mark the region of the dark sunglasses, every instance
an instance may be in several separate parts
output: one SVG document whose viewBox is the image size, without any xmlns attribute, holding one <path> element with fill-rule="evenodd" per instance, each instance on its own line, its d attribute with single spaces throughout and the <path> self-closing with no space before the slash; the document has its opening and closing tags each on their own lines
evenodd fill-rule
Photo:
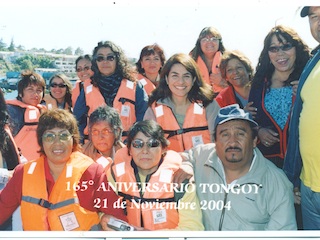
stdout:
<svg viewBox="0 0 320 240">
<path fill-rule="evenodd" d="M 87 71 L 92 68 L 88 66 L 83 67 L 85 68 L 77 68 L 76 71 L 79 72 L 83 71 Z"/>
<path fill-rule="evenodd" d="M 160 146 L 160 141 L 155 139 L 150 139 L 146 142 L 145 142 L 140 139 L 136 139 L 132 141 L 131 146 L 134 148 L 141 149 L 146 144 L 148 148 L 155 148 Z"/>
<path fill-rule="evenodd" d="M 106 56 L 98 56 L 95 58 L 97 62 L 107 61 L 111 62 L 115 60 L 115 56 L 113 55 L 107 55 L 109 56 L 104 57 Z"/>
<path fill-rule="evenodd" d="M 279 52 L 281 48 L 282 51 L 288 51 L 294 47 L 291 43 L 285 43 L 287 44 L 283 44 L 282 46 L 272 46 L 268 48 L 268 51 L 274 53 Z"/>
<path fill-rule="evenodd" d="M 68 85 L 64 84 L 51 83 L 50 86 L 50 87 L 54 88 L 58 87 L 60 88 L 64 88 Z"/>
</svg>

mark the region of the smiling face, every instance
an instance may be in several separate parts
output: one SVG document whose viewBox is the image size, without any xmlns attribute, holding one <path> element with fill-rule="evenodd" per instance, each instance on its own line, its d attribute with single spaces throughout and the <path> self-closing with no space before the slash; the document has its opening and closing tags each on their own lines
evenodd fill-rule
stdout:
<svg viewBox="0 0 320 240">
<path fill-rule="evenodd" d="M 295 62 L 296 58 L 296 49 L 297 48 L 293 47 L 290 49 L 285 51 L 280 49 L 279 50 L 278 52 L 272 52 L 268 51 L 269 57 L 271 62 L 274 66 L 276 71 L 283 72 L 290 74 L 294 69 Z M 282 39 L 282 43 L 280 43 L 276 36 L 277 35 L 273 35 L 271 40 L 270 47 L 279 47 L 284 45 L 288 42 L 281 36 L 279 37 Z"/>
<path fill-rule="evenodd" d="M 222 162 L 225 168 L 232 169 L 249 169 L 253 158 L 253 148 L 256 147 L 257 138 L 255 136 L 254 140 L 252 136 L 253 133 L 250 125 L 248 121 L 242 120 L 231 120 L 219 125 L 217 125 L 215 142 L 216 146 L 216 151 L 218 156 Z"/>
<path fill-rule="evenodd" d="M 113 56 L 115 55 L 113 51 L 108 47 L 102 47 L 97 51 L 96 56 L 97 57 L 104 57 L 105 59 L 99 62 L 99 61 L 96 60 L 97 65 L 99 70 L 101 74 L 105 76 L 109 76 L 113 74 L 115 72 L 116 68 L 116 63 L 117 59 L 115 58 L 108 60 L 106 58 L 109 56 Z"/>
<path fill-rule="evenodd" d="M 76 67 L 77 71 L 77 75 L 81 81 L 83 81 L 90 78 L 93 74 L 93 71 L 91 69 L 91 61 L 88 61 L 90 60 L 84 58 L 84 59 L 79 60 Z"/>
<path fill-rule="evenodd" d="M 173 65 L 172 65 L 171 69 L 169 72 L 167 78 L 166 76 L 166 81 L 170 90 L 172 94 L 172 99 L 178 98 L 182 99 L 180 98 L 186 99 L 188 94 L 192 87 L 196 77 L 192 77 L 192 74 L 189 72 L 187 70 L 182 64 L 178 63 Z"/>
<path fill-rule="evenodd" d="M 59 103 L 64 101 L 65 96 L 67 92 L 67 87 L 62 79 L 58 77 L 54 77 L 52 80 L 50 85 L 56 85 L 54 86 L 50 86 L 50 90 L 51 94 Z M 64 85 L 64 87 L 59 87 L 59 85 L 62 86 Z"/>
<path fill-rule="evenodd" d="M 240 88 L 245 87 L 248 83 L 250 79 L 249 78 L 249 74 L 246 68 L 242 62 L 238 59 L 234 58 L 228 61 L 226 68 L 226 80 L 230 83 L 235 87 L 239 87 Z"/>
<path fill-rule="evenodd" d="M 200 45 L 201 49 L 205 56 L 209 57 L 209 56 L 213 57 L 215 53 L 219 50 L 219 39 L 216 38 L 212 35 L 208 35 L 204 37 L 200 40 Z"/>
<path fill-rule="evenodd" d="M 140 140 L 145 143 L 144 144 L 142 148 L 136 148 L 131 145 L 133 144 L 131 144 L 129 152 L 138 168 L 139 173 L 140 173 L 146 176 L 147 175 L 152 173 L 155 172 L 158 167 L 160 161 L 163 154 L 165 150 L 161 147 L 160 143 L 159 146 L 155 147 L 148 147 L 146 143 L 147 142 L 152 138 L 148 137 L 141 132 L 138 132 L 135 137 L 134 137 L 132 143 L 136 140 Z"/>
<path fill-rule="evenodd" d="M 53 164 L 57 165 L 61 164 L 65 164 L 68 160 L 69 159 L 73 149 L 73 139 L 74 138 L 70 137 L 66 139 L 60 139 L 59 135 L 63 136 L 62 135 L 66 136 L 65 134 L 70 135 L 69 131 L 68 130 L 56 127 L 57 128 L 49 129 L 51 130 L 46 130 L 42 136 L 43 149 L 48 160 L 49 164 Z M 54 134 L 55 136 L 54 140 L 51 142 L 52 141 L 47 141 L 45 137 L 48 134 Z"/>
</svg>

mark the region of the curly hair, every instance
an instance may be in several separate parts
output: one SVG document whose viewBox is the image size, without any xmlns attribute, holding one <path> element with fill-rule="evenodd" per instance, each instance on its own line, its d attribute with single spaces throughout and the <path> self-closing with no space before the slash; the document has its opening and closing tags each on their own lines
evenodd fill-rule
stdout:
<svg viewBox="0 0 320 240">
<path fill-rule="evenodd" d="M 242 63 L 249 75 L 249 81 L 251 81 L 253 77 L 253 74 L 254 70 L 252 66 L 252 64 L 248 57 L 247 57 L 241 52 L 237 50 L 232 50 L 234 51 L 226 51 L 222 56 L 222 58 L 220 64 L 220 71 L 223 78 L 226 79 L 226 69 L 229 61 L 233 59 L 237 59 L 238 60 Z M 228 83 L 229 85 L 229 82 Z"/>
<path fill-rule="evenodd" d="M 268 81 L 268 88 L 271 84 L 270 80 L 275 69 L 274 65 L 271 63 L 270 58 L 268 52 L 273 36 L 276 36 L 277 40 L 281 43 L 283 43 L 283 39 L 287 42 L 291 43 L 296 49 L 296 59 L 294 65 L 294 69 L 287 80 L 285 81 L 285 85 L 290 85 L 290 82 L 294 81 L 299 79 L 303 69 L 310 57 L 310 50 L 307 44 L 303 41 L 295 30 L 287 26 L 280 25 L 273 27 L 267 35 L 264 40 L 264 46 L 262 51 L 259 57 L 258 63 L 256 68 L 256 72 L 252 82 L 252 87 L 261 86 L 266 78 Z"/>
<path fill-rule="evenodd" d="M 60 128 L 68 130 L 72 136 L 73 140 L 73 151 L 77 151 L 81 149 L 80 145 L 79 144 L 80 140 L 80 136 L 78 128 L 77 121 L 74 116 L 73 114 L 66 110 L 62 109 L 54 109 L 46 111 L 40 115 L 38 126 L 37 129 L 37 140 L 40 147 L 40 151 L 38 151 L 42 154 L 45 154 L 44 150 L 43 145 L 42 137 L 45 131 L 50 130 L 54 128 Z"/>
<path fill-rule="evenodd" d="M 133 81 L 137 80 L 133 77 L 135 76 L 135 72 L 133 67 L 129 62 L 122 49 L 121 48 L 110 41 L 107 41 L 103 42 L 99 42 L 97 46 L 94 48 L 92 56 L 92 67 L 91 67 L 94 73 L 94 74 L 91 78 L 93 86 L 97 86 L 97 82 L 99 81 L 100 73 L 97 64 L 96 60 L 97 56 L 97 53 L 100 48 L 110 48 L 113 53 L 115 54 L 116 58 L 116 68 L 115 72 L 119 74 L 121 77 L 129 80 Z"/>
<path fill-rule="evenodd" d="M 107 106 L 101 106 L 92 112 L 92 113 L 89 118 L 89 133 L 91 133 L 91 130 L 94 124 L 98 122 L 107 122 L 112 128 L 115 136 L 115 140 L 114 145 L 115 147 L 121 140 L 121 138 L 123 130 L 122 124 L 120 116 L 118 112 L 115 108 Z"/>
<path fill-rule="evenodd" d="M 191 102 L 197 102 L 202 101 L 203 105 L 206 106 L 214 99 L 214 93 L 209 85 L 203 81 L 202 77 L 196 63 L 192 58 L 192 57 L 186 54 L 182 53 L 178 53 L 170 57 L 163 67 L 160 75 L 160 79 L 159 84 L 156 88 L 152 93 L 149 99 L 149 107 L 154 102 L 160 99 L 164 99 L 173 95 L 166 81 L 166 77 L 167 78 L 173 65 L 180 64 L 184 66 L 188 72 L 190 72 L 192 76 L 195 80 L 193 85 L 187 96 L 188 100 Z"/>
</svg>

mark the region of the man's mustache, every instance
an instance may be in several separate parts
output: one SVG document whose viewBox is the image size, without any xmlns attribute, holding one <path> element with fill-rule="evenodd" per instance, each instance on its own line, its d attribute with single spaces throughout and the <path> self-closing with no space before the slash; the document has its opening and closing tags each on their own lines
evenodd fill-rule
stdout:
<svg viewBox="0 0 320 240">
<path fill-rule="evenodd" d="M 242 149 L 238 147 L 229 147 L 224 151 L 227 152 L 231 150 L 232 151 L 236 150 L 241 151 Z"/>
</svg>

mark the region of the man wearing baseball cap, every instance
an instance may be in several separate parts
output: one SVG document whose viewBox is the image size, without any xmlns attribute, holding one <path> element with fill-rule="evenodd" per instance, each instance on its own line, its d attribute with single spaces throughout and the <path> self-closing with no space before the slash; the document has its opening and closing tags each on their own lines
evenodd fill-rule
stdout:
<svg viewBox="0 0 320 240">
<path fill-rule="evenodd" d="M 251 115 L 240 108 L 238 104 L 233 104 L 220 109 L 214 124 L 214 143 L 200 145 L 182 154 L 185 160 L 191 162 L 193 166 L 195 182 L 197 187 L 197 193 L 202 208 L 203 222 L 206 230 L 296 230 L 296 226 L 294 204 L 291 184 L 281 169 L 277 168 L 272 162 L 266 159 L 256 147 L 257 141 L 257 123 L 252 119 Z"/>
<path fill-rule="evenodd" d="M 289 179 L 294 184 L 295 194 L 301 196 L 301 203 L 303 227 L 304 230 L 320 230 L 320 146 L 319 142 L 320 130 L 320 126 L 319 122 L 320 116 L 319 106 L 320 100 L 320 44 L 320 6 L 304 6 L 300 13 L 301 17 L 308 17 L 311 34 L 319 44 L 312 52 L 314 56 L 306 65 L 301 75 L 289 127 L 289 137 L 287 151 L 283 168 Z"/>
</svg>

